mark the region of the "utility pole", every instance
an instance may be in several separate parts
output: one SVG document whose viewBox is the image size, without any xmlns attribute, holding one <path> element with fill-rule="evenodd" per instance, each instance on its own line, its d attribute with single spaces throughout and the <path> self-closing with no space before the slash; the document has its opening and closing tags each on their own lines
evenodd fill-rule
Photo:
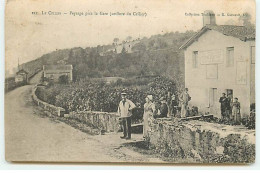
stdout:
<svg viewBox="0 0 260 173">
<path fill-rule="evenodd" d="M 18 59 L 18 72 L 20 69 L 19 60 L 19 56 Z"/>
</svg>

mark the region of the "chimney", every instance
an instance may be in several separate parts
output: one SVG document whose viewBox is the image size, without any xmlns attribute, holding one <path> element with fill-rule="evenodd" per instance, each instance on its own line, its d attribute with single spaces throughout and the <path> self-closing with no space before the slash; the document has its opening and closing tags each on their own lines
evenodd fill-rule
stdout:
<svg viewBox="0 0 260 173">
<path fill-rule="evenodd" d="M 205 12 L 204 10 L 203 17 L 203 26 L 210 25 L 216 25 L 216 20 L 215 13 L 211 10 L 206 10 Z"/>
</svg>

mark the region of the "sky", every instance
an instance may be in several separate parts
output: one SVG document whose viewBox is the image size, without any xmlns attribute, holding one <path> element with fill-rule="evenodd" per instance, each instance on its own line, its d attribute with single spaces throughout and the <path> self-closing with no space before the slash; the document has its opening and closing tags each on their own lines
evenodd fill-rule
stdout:
<svg viewBox="0 0 260 173">
<path fill-rule="evenodd" d="M 123 41 L 128 35 L 137 38 L 148 37 L 152 35 L 178 31 L 183 33 L 187 30 L 199 30 L 203 25 L 202 20 L 202 16 L 188 16 L 184 13 L 202 13 L 206 10 L 212 10 L 217 14 L 225 13 L 225 16 L 216 16 L 216 20 L 217 24 L 226 24 L 231 21 L 238 22 L 238 16 L 227 16 L 227 13 L 232 14 L 241 14 L 247 12 L 251 14 L 253 24 L 255 21 L 255 4 L 254 0 L 162 0 L 73 0 L 7 0 L 5 12 L 5 52 L 6 58 L 5 69 L 11 73 L 14 67 L 17 67 L 18 57 L 21 64 L 38 58 L 44 54 L 54 51 L 57 49 L 63 49 L 77 47 L 86 47 L 107 44 L 111 44 L 114 38 L 118 38 Z M 118 13 L 116 12 L 125 13 L 130 12 L 132 16 L 115 16 L 89 15 L 85 16 L 85 12 L 89 12 Z M 138 12 L 145 13 L 147 16 L 133 16 L 133 12 Z M 74 16 L 69 14 L 83 11 L 83 16 Z M 63 15 L 49 15 L 48 11 L 55 12 L 59 12 Z M 32 12 L 38 12 L 40 15 L 33 15 Z M 43 10 L 48 15 L 41 15 Z"/>
</svg>

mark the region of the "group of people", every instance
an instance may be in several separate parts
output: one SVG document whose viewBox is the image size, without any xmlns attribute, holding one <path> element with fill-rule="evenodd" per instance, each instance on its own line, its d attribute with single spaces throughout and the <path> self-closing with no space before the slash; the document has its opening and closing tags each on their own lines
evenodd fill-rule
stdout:
<svg viewBox="0 0 260 173">
<path fill-rule="evenodd" d="M 232 101 L 232 96 L 230 95 L 227 96 L 227 98 L 225 93 L 222 93 L 222 97 L 220 97 L 219 101 L 221 105 L 221 118 L 224 120 L 230 120 L 235 125 L 239 125 L 241 122 L 240 107 L 240 103 L 238 101 L 238 97 L 234 98 L 234 101 Z"/>
<path fill-rule="evenodd" d="M 148 95 L 145 99 L 144 109 L 143 120 L 143 135 L 145 139 L 148 135 L 149 127 L 149 123 L 153 121 L 154 119 L 167 117 L 169 110 L 167 103 L 167 100 L 164 96 L 159 99 L 160 103 L 160 107 L 157 109 L 153 99 L 153 95 Z M 127 99 L 127 93 L 122 91 L 121 96 L 122 100 L 120 102 L 118 108 L 118 113 L 120 117 L 122 123 L 123 131 L 123 136 L 121 136 L 121 138 L 126 139 L 131 139 L 131 119 L 132 111 L 136 106 L 131 100 Z M 188 101 L 191 99 L 188 93 L 188 89 L 185 89 L 183 93 L 180 97 L 180 101 L 182 106 L 182 117 L 187 116 L 187 111 Z M 178 105 L 174 94 L 171 98 L 172 106 L 172 111 L 173 115 L 176 115 Z"/>
<path fill-rule="evenodd" d="M 169 109 L 169 102 L 167 105 L 168 100 L 164 97 L 160 98 L 160 105 L 159 109 L 156 108 L 156 104 L 154 103 L 152 95 L 148 95 L 145 99 L 143 119 L 143 135 L 145 139 L 148 135 L 148 131 L 150 131 L 149 127 L 150 127 L 149 123 L 153 121 L 154 119 L 167 117 L 169 110 L 171 114 L 176 115 L 178 107 L 178 102 L 180 103 L 181 109 L 181 118 L 186 118 L 188 113 L 188 102 L 192 99 L 188 93 L 188 89 L 186 87 L 183 92 L 179 97 L 178 101 L 173 94 L 170 100 L 171 104 L 171 109 Z M 231 96 L 226 97 L 226 93 L 223 93 L 219 100 L 221 107 L 221 115 L 223 120 L 228 120 L 232 121 L 234 125 L 238 125 L 241 123 L 240 108 L 240 103 L 238 102 L 238 98 L 234 98 L 234 102 Z M 131 100 L 127 99 L 127 93 L 122 91 L 121 95 L 122 99 L 119 104 L 118 109 L 118 113 L 121 119 L 123 130 L 123 136 L 120 138 L 127 139 L 131 139 L 131 119 L 132 111 L 136 106 Z"/>
</svg>

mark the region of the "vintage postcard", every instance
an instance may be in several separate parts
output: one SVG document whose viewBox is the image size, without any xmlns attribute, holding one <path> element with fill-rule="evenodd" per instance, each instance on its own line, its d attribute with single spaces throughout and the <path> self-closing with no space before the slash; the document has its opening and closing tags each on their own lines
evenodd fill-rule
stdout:
<svg viewBox="0 0 260 173">
<path fill-rule="evenodd" d="M 255 162 L 255 23 L 255 0 L 82 0 L 7 0 L 5 13 L 5 159 L 10 162 L 73 162 L 96 163 L 166 164 L 251 164 Z"/>
</svg>

